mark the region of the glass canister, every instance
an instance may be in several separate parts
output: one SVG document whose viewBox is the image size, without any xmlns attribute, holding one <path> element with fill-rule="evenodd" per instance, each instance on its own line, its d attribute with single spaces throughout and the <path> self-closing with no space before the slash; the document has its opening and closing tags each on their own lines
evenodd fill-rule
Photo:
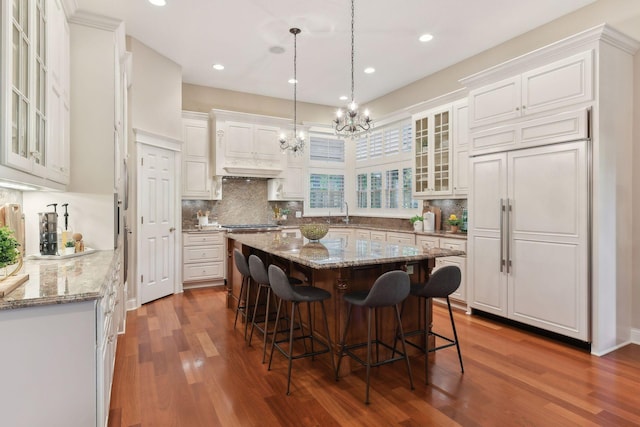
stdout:
<svg viewBox="0 0 640 427">
<path fill-rule="evenodd" d="M 40 255 L 58 255 L 57 222 L 57 214 L 54 212 L 44 212 L 39 214 Z"/>
</svg>

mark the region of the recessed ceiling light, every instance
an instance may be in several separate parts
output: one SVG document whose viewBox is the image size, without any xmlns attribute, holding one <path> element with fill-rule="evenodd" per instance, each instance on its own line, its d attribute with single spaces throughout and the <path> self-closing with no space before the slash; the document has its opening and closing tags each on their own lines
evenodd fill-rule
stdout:
<svg viewBox="0 0 640 427">
<path fill-rule="evenodd" d="M 344 95 L 341 95 L 339 99 L 343 101 L 349 100 L 348 99 L 348 97 Z"/>
<path fill-rule="evenodd" d="M 292 78 L 288 80 L 288 83 L 292 84 L 296 84 L 297 82 L 297 80 Z"/>
<path fill-rule="evenodd" d="M 166 1 L 164 0 L 149 0 L 149 1 L 152 5 L 159 6 L 164 6 L 166 5 Z"/>
<path fill-rule="evenodd" d="M 225 67 L 221 64 L 214 64 L 213 66 L 213 70 L 214 69 L 219 71 L 224 70 Z"/>
<path fill-rule="evenodd" d="M 424 34 L 419 37 L 419 41 L 423 42 L 427 42 L 432 40 L 433 39 L 433 35 L 426 33 L 428 34 Z"/>
<path fill-rule="evenodd" d="M 273 46 L 269 48 L 269 52 L 270 52 L 274 54 L 281 54 L 285 52 L 285 50 L 283 47 L 279 46 Z"/>
<path fill-rule="evenodd" d="M 364 72 L 367 74 L 371 74 L 375 72 L 375 68 L 371 67 L 368 67 L 364 69 Z"/>
</svg>

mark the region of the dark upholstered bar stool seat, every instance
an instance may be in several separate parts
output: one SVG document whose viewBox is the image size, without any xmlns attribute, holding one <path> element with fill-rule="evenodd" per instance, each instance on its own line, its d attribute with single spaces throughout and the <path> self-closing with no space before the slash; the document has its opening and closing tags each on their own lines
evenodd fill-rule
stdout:
<svg viewBox="0 0 640 427">
<path fill-rule="evenodd" d="M 438 339 L 444 340 L 447 344 L 437 345 L 430 349 L 428 336 L 424 341 L 425 345 L 424 347 L 407 340 L 407 343 L 421 350 L 427 354 L 439 350 L 453 346 L 457 348 L 458 356 L 462 374 L 464 371 L 463 363 L 459 343 L 449 296 L 459 288 L 461 281 L 461 272 L 459 267 L 451 265 L 442 267 L 432 273 L 426 284 L 415 284 L 411 286 L 410 295 L 421 298 L 425 306 L 425 310 L 424 329 L 420 329 L 406 333 L 405 337 L 430 335 Z M 447 337 L 433 331 L 429 332 L 430 320 L 431 316 L 430 309 L 431 305 L 428 300 L 432 298 L 441 298 L 446 299 L 453 334 L 453 338 Z M 428 370 L 428 358 L 425 354 L 425 381 L 429 383 Z"/>
<path fill-rule="evenodd" d="M 251 330 L 249 336 L 248 344 L 251 345 L 254 329 L 258 329 L 263 335 L 263 352 L 262 363 L 265 363 L 266 355 L 266 346 L 267 344 L 269 316 L 271 315 L 270 309 L 271 291 L 272 289 L 269 280 L 269 275 L 263 261 L 257 256 L 253 254 L 249 256 L 249 269 L 251 278 L 258 286 L 253 313 L 251 317 Z M 262 291 L 266 291 L 266 301 L 264 315 L 260 320 L 257 316 L 260 303 L 260 298 Z M 287 281 L 296 285 L 303 282 L 296 278 L 291 278 L 287 277 Z"/>
<path fill-rule="evenodd" d="M 249 267 L 246 258 L 238 249 L 234 249 L 234 261 L 236 266 L 242 277 L 241 285 L 236 308 L 235 312 L 234 329 L 236 328 L 237 321 L 240 313 L 244 318 L 245 323 L 244 332 L 245 341 L 247 337 L 248 324 L 250 320 L 251 316 L 249 316 L 250 302 L 250 297 L 251 293 L 250 290 L 251 280 Z"/>
<path fill-rule="evenodd" d="M 290 395 L 292 360 L 307 357 L 313 357 L 320 354 L 328 353 L 333 371 L 335 371 L 335 367 L 325 306 L 324 301 L 331 298 L 331 294 L 325 290 L 309 286 L 292 286 L 285 273 L 278 266 L 270 265 L 268 271 L 271 287 L 274 293 L 279 299 L 271 346 L 268 369 L 270 370 L 273 357 L 273 353 L 276 348 L 288 359 L 287 395 Z M 327 342 L 320 341 L 322 349 L 316 350 L 314 344 L 317 339 L 313 334 L 313 328 L 311 312 L 311 303 L 320 303 Z M 287 339 L 277 340 L 279 321 L 283 302 L 291 302 L 291 313 L 288 319 L 289 335 Z M 309 332 L 306 336 L 301 327 L 301 335 L 294 338 L 296 308 L 298 308 L 298 316 L 300 318 L 299 303 L 307 303 L 308 322 L 307 327 Z M 304 352 L 294 355 L 294 340 L 305 340 Z M 306 341 L 310 341 L 310 351 L 307 351 Z M 288 347 L 282 346 L 284 342 L 288 342 Z"/>
<path fill-rule="evenodd" d="M 378 277 L 369 291 L 358 291 L 346 294 L 343 299 L 349 303 L 347 318 L 341 343 L 336 374 L 337 381 L 342 355 L 347 355 L 366 367 L 366 386 L 365 403 L 369 405 L 370 368 L 404 359 L 406 363 L 411 389 L 414 389 L 409 359 L 406 350 L 400 315 L 399 304 L 408 297 L 410 290 L 410 279 L 406 272 L 400 270 L 387 272 Z M 372 313 L 381 307 L 394 307 L 396 315 L 397 328 L 402 345 L 402 354 L 388 344 L 379 340 L 377 334 L 374 340 L 371 335 L 372 321 Z M 352 310 L 354 305 L 367 308 L 367 342 L 346 345 L 346 340 L 351 318 Z M 384 347 L 394 351 L 389 359 L 372 361 L 372 344 Z M 357 356 L 352 350 L 367 346 L 366 362 Z"/>
</svg>

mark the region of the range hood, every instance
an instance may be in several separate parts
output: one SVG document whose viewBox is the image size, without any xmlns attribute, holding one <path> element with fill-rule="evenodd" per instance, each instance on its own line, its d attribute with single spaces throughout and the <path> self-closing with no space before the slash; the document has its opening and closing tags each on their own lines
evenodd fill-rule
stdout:
<svg viewBox="0 0 640 427">
<path fill-rule="evenodd" d="M 227 172 L 224 174 L 228 176 L 245 177 L 274 178 L 279 176 L 282 172 L 282 169 L 276 168 L 255 167 L 247 166 L 249 167 L 241 166 L 224 166 L 223 169 Z"/>
</svg>

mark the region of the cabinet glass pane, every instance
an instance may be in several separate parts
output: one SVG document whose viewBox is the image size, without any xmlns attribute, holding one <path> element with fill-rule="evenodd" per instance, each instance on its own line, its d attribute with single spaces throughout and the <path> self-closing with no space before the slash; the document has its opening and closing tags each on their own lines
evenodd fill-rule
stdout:
<svg viewBox="0 0 640 427">
<path fill-rule="evenodd" d="M 419 193 L 424 192 L 428 189 L 428 178 L 430 170 L 428 151 L 429 151 L 429 116 L 415 121 L 415 172 L 415 191 Z"/>
<path fill-rule="evenodd" d="M 20 88 L 20 76 L 21 78 L 20 69 L 21 60 L 20 53 L 20 42 L 21 40 L 20 33 L 16 26 L 13 26 L 12 39 L 12 78 L 11 76 L 12 85 L 16 88 Z"/>
<path fill-rule="evenodd" d="M 18 138 L 19 142 L 18 151 L 15 152 L 23 157 L 27 157 L 27 146 L 30 135 L 29 128 L 28 104 L 23 98 L 18 101 L 19 106 L 18 117 Z"/>
<path fill-rule="evenodd" d="M 24 96 L 29 97 L 30 95 L 29 87 L 28 82 L 30 73 L 29 72 L 28 45 L 28 41 L 21 37 L 20 52 L 19 79 L 19 83 L 18 87 Z"/>
<path fill-rule="evenodd" d="M 21 27 L 23 32 L 28 34 L 29 30 L 29 15 L 28 10 L 29 4 L 29 0 L 21 0 L 20 3 L 19 19 L 18 21 Z"/>
</svg>

